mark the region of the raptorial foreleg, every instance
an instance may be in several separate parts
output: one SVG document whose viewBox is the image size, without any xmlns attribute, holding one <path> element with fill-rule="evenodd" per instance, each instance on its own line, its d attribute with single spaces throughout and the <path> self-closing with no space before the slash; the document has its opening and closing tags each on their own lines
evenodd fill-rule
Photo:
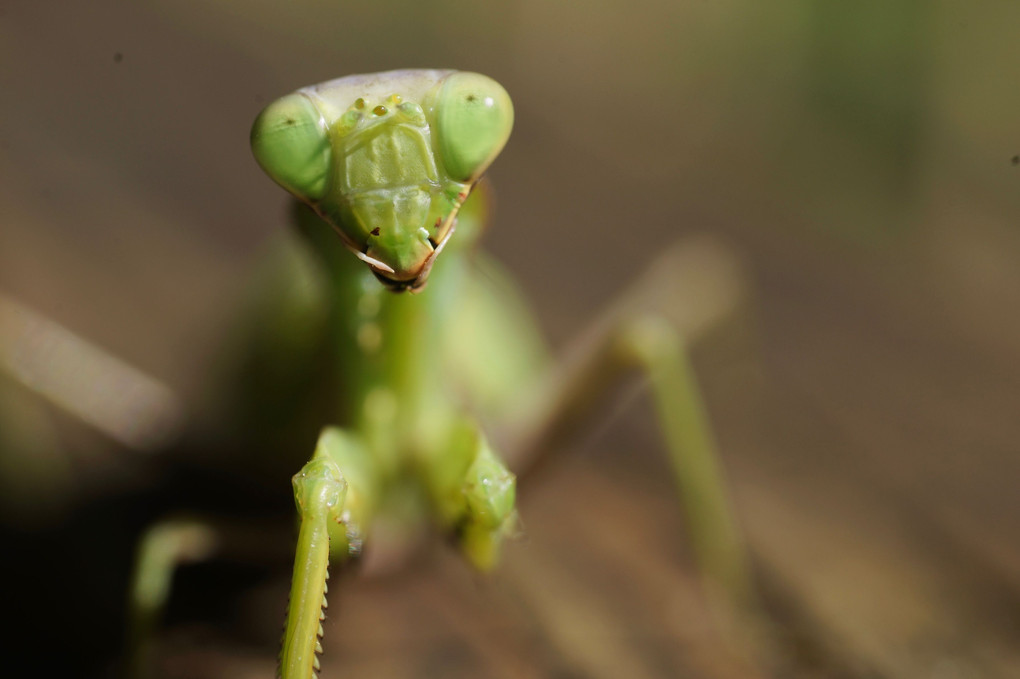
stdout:
<svg viewBox="0 0 1020 679">
<path fill-rule="evenodd" d="M 279 675 L 284 679 L 311 679 L 319 668 L 318 654 L 321 650 L 322 622 L 327 604 L 326 598 L 331 539 L 345 542 L 346 550 L 338 550 L 334 544 L 333 552 L 358 551 L 373 503 L 374 495 L 367 454 L 356 438 L 338 429 L 328 428 L 320 436 L 314 456 L 293 479 L 295 501 L 300 517 L 300 527 L 295 556 L 294 571 L 279 665 Z"/>
</svg>

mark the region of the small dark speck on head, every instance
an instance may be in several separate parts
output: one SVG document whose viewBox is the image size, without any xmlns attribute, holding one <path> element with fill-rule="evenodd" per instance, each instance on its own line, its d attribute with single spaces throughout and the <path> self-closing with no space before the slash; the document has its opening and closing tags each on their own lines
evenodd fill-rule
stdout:
<svg viewBox="0 0 1020 679">
<path fill-rule="evenodd" d="M 465 99 L 469 102 L 473 102 L 476 100 L 476 96 L 473 94 L 468 94 Z"/>
<path fill-rule="evenodd" d="M 381 228 L 377 227 L 373 229 L 372 228 L 371 235 L 375 236 L 379 236 L 380 234 L 380 229 Z"/>
<path fill-rule="evenodd" d="M 1012 166 L 1016 166 L 1020 165 L 1020 155 L 1014 155 L 1011 160 Z"/>
<path fill-rule="evenodd" d="M 118 64 L 122 62 L 123 60 L 123 54 L 120 52 L 116 52 L 113 56 L 113 61 Z"/>
</svg>

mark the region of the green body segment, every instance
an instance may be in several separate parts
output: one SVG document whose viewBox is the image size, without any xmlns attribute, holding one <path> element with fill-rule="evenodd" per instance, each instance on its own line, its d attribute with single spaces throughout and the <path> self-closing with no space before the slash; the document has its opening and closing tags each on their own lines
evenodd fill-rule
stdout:
<svg viewBox="0 0 1020 679">
<path fill-rule="evenodd" d="M 393 294 L 380 285 L 375 276 L 340 244 L 331 231 L 309 208 L 298 209 L 297 222 L 304 241 L 303 256 L 287 262 L 316 272 L 303 278 L 316 280 L 322 291 L 315 295 L 331 312 L 323 324 L 312 307 L 307 310 L 308 321 L 322 328 L 321 341 L 331 348 L 330 385 L 318 391 L 343 394 L 330 420 L 347 431 L 356 432 L 373 463 L 372 485 L 380 487 L 383 496 L 394 481 L 438 465 L 454 456 L 449 443 L 467 410 L 495 415 L 543 369 L 547 358 L 544 344 L 516 289 L 495 265 L 480 254 L 468 251 L 482 228 L 486 197 L 484 192 L 473 192 L 461 212 L 457 235 L 442 258 L 438 258 L 428 286 L 417 295 Z"/>
<path fill-rule="evenodd" d="M 513 123 L 513 107 L 506 92 L 497 82 L 478 74 L 449 71 L 414 70 L 350 77 L 303 89 L 269 105 L 256 120 L 251 135 L 253 151 L 260 165 L 274 180 L 312 208 L 337 231 L 345 244 L 382 280 L 392 288 L 419 290 L 424 286 L 436 258 L 453 231 L 457 212 L 474 184 L 506 143 Z"/>
</svg>

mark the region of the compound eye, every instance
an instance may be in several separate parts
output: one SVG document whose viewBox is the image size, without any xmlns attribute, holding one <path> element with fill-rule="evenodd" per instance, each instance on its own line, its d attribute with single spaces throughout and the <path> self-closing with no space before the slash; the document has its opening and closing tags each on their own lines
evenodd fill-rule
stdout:
<svg viewBox="0 0 1020 679">
<path fill-rule="evenodd" d="M 513 122 L 513 107 L 509 96 L 502 86 L 490 78 L 478 74 L 461 72 L 450 75 L 441 87 L 436 104 L 437 129 L 443 161 L 450 176 L 457 181 L 468 182 L 478 179 L 502 149 L 509 137 Z"/>
<path fill-rule="evenodd" d="M 319 112 L 308 98 L 296 93 L 277 100 L 265 108 L 255 120 L 251 133 L 251 145 L 254 156 L 264 171 L 276 182 L 299 198 L 314 201 L 322 198 L 326 191 L 330 165 L 331 147 L 326 124 Z"/>
</svg>

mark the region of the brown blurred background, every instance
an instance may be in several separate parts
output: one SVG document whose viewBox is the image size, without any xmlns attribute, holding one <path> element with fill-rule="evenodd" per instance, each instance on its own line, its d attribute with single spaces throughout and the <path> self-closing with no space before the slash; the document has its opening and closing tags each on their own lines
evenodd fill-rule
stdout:
<svg viewBox="0 0 1020 679">
<path fill-rule="evenodd" d="M 486 73 L 506 85 L 516 105 L 515 136 L 491 172 L 499 204 L 486 244 L 516 274 L 555 346 L 561 347 L 668 244 L 693 233 L 721 239 L 747 268 L 751 316 L 698 349 L 695 359 L 780 644 L 767 661 L 737 655 L 705 613 L 647 397 L 607 406 L 584 436 L 521 496 L 525 538 L 509 547 L 504 567 L 490 580 L 478 580 L 442 546 L 391 576 L 344 580 L 331 607 L 323 675 L 635 677 L 693 676 L 1020 677 L 1020 228 L 1020 4 L 999 2 L 781 0 L 538 2 L 94 2 L 6 2 L 0 4 L 0 290 L 169 384 L 188 401 L 201 393 L 249 274 L 284 225 L 286 200 L 251 161 L 248 128 L 261 106 L 296 87 L 348 74 L 408 67 L 458 68 Z M 119 448 L 3 377 L 7 423 L 44 419 L 46 436 L 6 452 L 0 472 L 5 495 L 31 486 L 28 500 L 5 503 L 4 598 L 28 638 L 47 640 L 42 665 L 83 676 L 113 673 L 121 637 L 120 596 L 136 532 L 163 508 L 144 502 L 144 490 L 165 463 Z M 279 566 L 195 565 L 182 572 L 158 656 L 163 676 L 270 676 L 288 578 Z M 219 605 L 205 592 L 223 582 L 237 583 Z"/>
</svg>

